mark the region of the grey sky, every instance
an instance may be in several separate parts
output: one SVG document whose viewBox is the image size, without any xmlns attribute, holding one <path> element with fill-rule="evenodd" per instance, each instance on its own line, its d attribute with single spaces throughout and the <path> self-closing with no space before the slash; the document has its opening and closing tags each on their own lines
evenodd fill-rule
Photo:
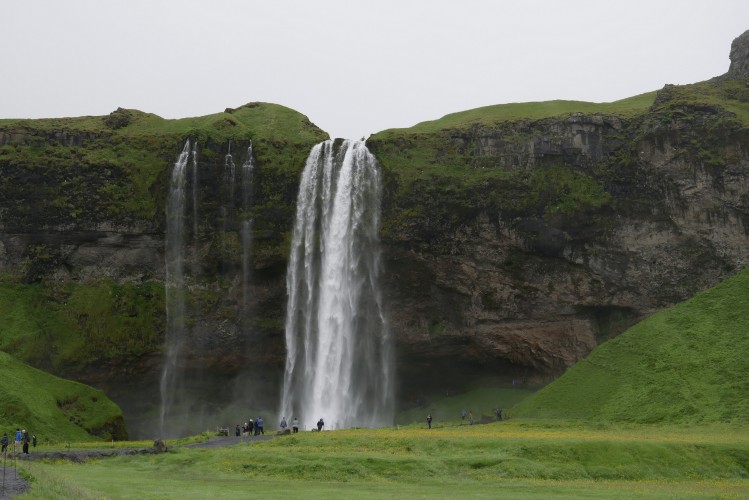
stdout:
<svg viewBox="0 0 749 500">
<path fill-rule="evenodd" d="M 206 115 L 253 101 L 275 102 L 298 110 L 334 137 L 358 138 L 387 128 L 405 127 L 454 112 L 499 103 L 565 99 L 606 102 L 657 89 L 668 83 L 694 83 L 726 72 L 731 41 L 749 27 L 749 0 L 641 0 L 491 1 L 487 0 L 255 1 L 225 0 L 0 0 L 0 38 L 4 42 L 0 64 L 0 118 L 33 118 L 108 114 L 119 106 L 151 112 L 166 118 Z"/>
</svg>

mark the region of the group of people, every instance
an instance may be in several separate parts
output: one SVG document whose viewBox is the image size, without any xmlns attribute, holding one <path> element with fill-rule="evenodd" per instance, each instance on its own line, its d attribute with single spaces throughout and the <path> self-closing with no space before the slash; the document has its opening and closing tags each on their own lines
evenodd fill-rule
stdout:
<svg viewBox="0 0 749 500">
<path fill-rule="evenodd" d="M 251 419 L 243 425 L 238 424 L 236 425 L 235 434 L 237 437 L 242 436 L 253 436 L 264 435 L 264 420 L 259 415 L 255 420 Z M 299 419 L 295 416 L 291 423 L 291 429 L 293 433 L 298 433 L 299 429 Z M 288 429 L 289 425 L 285 417 L 282 417 L 279 426 L 281 431 Z M 322 430 L 324 423 L 322 417 L 318 422 L 318 430 Z"/>
<path fill-rule="evenodd" d="M 461 412 L 461 420 L 466 420 L 466 417 L 469 421 L 469 425 L 474 425 L 474 419 L 472 411 L 463 409 Z M 497 406 L 494 411 L 497 421 L 503 420 L 503 410 Z M 428 414 L 426 419 L 429 430 L 432 428 L 432 415 Z"/>
<path fill-rule="evenodd" d="M 36 448 L 37 444 L 37 436 L 34 434 L 30 436 L 28 432 L 24 429 L 17 428 L 16 431 L 13 451 L 22 450 L 24 454 L 29 454 L 29 444 Z M 0 440 L 1 448 L 0 452 L 6 453 L 10 444 L 10 440 L 8 434 L 5 432 Z"/>
<path fill-rule="evenodd" d="M 236 425 L 235 434 L 237 437 L 242 436 L 253 436 L 264 435 L 264 420 L 259 416 L 254 420 L 251 418 L 241 426 L 238 424 Z"/>
</svg>

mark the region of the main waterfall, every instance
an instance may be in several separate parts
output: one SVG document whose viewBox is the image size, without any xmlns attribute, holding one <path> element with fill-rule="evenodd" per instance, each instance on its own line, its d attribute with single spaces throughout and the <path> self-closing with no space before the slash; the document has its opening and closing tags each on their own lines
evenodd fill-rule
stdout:
<svg viewBox="0 0 749 500">
<path fill-rule="evenodd" d="M 378 164 L 362 141 L 345 141 L 338 147 L 338 142 L 327 141 L 315 146 L 308 157 L 301 179 L 287 275 L 288 302 L 285 328 L 287 351 L 281 414 L 289 420 L 298 417 L 303 428 L 310 428 L 322 417 L 328 429 L 357 426 L 382 426 L 392 422 L 394 384 L 392 342 L 384 315 L 378 284 L 380 270 L 379 233 L 381 184 Z"/>
</svg>

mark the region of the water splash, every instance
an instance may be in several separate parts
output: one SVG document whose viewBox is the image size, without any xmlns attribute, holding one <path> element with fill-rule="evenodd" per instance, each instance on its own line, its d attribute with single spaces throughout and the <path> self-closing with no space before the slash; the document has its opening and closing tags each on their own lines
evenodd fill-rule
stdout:
<svg viewBox="0 0 749 500">
<path fill-rule="evenodd" d="M 320 418 L 325 418 L 326 428 L 388 425 L 393 419 L 393 372 L 392 341 L 382 309 L 378 280 L 380 272 L 379 227 L 381 186 L 379 166 L 362 141 L 344 141 L 338 149 L 332 140 L 314 146 L 308 158 L 302 175 L 297 202 L 297 210 L 287 275 L 288 298 L 286 324 L 287 355 L 281 413 L 289 418 L 298 417 L 304 428 L 310 428 Z"/>
<path fill-rule="evenodd" d="M 188 140 L 173 167 L 166 207 L 166 246 L 165 250 L 166 278 L 166 303 L 167 321 L 165 345 L 167 350 L 160 383 L 161 402 L 160 421 L 161 436 L 165 435 L 165 423 L 171 411 L 179 379 L 178 374 L 178 362 L 184 345 L 186 334 L 185 313 L 184 264 L 185 242 L 185 217 L 186 167 L 190 154 L 190 141 Z"/>
</svg>

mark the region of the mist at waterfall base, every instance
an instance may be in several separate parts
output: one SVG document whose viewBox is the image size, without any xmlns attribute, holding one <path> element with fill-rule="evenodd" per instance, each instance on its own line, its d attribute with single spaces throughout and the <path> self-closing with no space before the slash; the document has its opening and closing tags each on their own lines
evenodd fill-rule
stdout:
<svg viewBox="0 0 749 500">
<path fill-rule="evenodd" d="M 301 179 L 287 273 L 287 313 L 285 326 L 287 354 L 280 414 L 288 419 L 299 418 L 302 428 L 311 428 L 319 418 L 324 419 L 326 428 L 373 427 L 391 424 L 393 420 L 393 399 L 394 375 L 392 341 L 384 314 L 378 281 L 381 270 L 379 240 L 381 184 L 378 164 L 362 141 L 327 141 L 315 146 L 308 157 Z"/>
<path fill-rule="evenodd" d="M 254 161 L 251 141 L 245 152 L 240 151 L 241 168 L 237 169 L 230 143 L 216 188 L 208 191 L 217 193 L 218 200 L 202 200 L 199 174 L 201 170 L 197 144 L 188 140 L 172 169 L 166 208 L 165 268 L 166 272 L 166 325 L 164 355 L 157 394 L 148 399 L 160 401 L 158 415 L 144 402 L 121 391 L 119 399 L 127 414 L 136 415 L 127 420 L 133 436 L 171 438 L 243 423 L 255 416 L 250 411 L 267 413 L 272 401 L 276 401 L 281 378 L 264 367 L 246 366 L 238 370 L 202 369 L 202 363 L 196 362 L 213 335 L 230 335 L 239 350 L 252 349 L 252 331 L 249 325 L 251 294 L 252 220 L 249 216 L 252 200 Z M 231 322 L 232 331 L 212 332 L 199 331 L 200 314 L 189 307 L 189 294 L 207 286 L 212 279 L 232 283 L 226 294 L 236 298 L 237 318 Z M 242 246 L 240 266 L 227 264 L 221 267 L 218 276 L 206 277 L 201 274 L 201 231 L 206 231 L 205 226 L 213 226 L 214 237 L 220 241 L 235 233 Z M 211 206 L 220 205 L 217 215 L 201 214 L 201 201 Z M 205 183 L 218 176 L 204 173 Z M 140 399 L 147 393 L 141 390 Z"/>
</svg>

